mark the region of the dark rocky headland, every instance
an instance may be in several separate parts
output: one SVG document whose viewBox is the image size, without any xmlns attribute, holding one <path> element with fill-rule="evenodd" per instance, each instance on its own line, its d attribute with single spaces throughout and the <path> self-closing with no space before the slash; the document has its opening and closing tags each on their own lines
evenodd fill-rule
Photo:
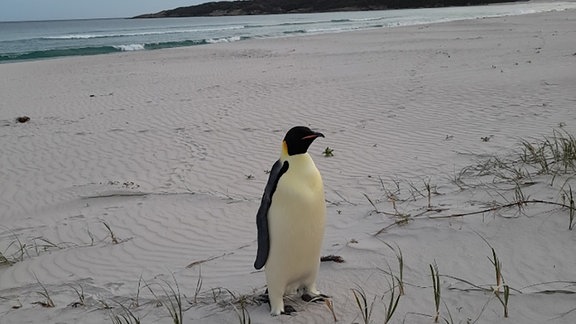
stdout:
<svg viewBox="0 0 576 324">
<path fill-rule="evenodd" d="M 155 18 L 178 17 L 218 16 L 256 15 L 273 14 L 304 13 L 330 12 L 341 11 L 356 11 L 377 10 L 438 7 L 456 6 L 479 5 L 495 3 L 511 2 L 515 2 L 520 0 L 510 0 L 506 1 L 496 0 L 247 0 L 243 1 L 228 1 L 210 2 L 192 6 L 184 7 L 147 14 L 140 15 L 132 18 Z"/>
</svg>

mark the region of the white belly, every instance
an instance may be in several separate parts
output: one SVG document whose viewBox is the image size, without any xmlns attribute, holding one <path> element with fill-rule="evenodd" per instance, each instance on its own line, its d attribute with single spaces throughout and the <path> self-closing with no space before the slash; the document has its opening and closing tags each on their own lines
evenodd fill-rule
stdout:
<svg viewBox="0 0 576 324">
<path fill-rule="evenodd" d="M 281 178 L 274 194 L 268 215 L 270 244 L 270 249 L 266 266 L 266 273 L 269 287 L 272 281 L 275 285 L 283 286 L 285 293 L 292 293 L 295 289 L 314 286 L 319 266 L 321 249 L 324 234 L 325 216 L 325 205 L 324 192 L 321 177 L 313 162 L 306 153 L 297 160 L 291 160 L 289 169 Z"/>
</svg>

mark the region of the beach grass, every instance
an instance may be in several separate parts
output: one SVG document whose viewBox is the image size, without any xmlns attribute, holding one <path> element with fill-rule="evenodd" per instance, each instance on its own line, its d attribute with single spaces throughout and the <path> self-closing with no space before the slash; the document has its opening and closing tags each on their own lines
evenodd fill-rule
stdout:
<svg viewBox="0 0 576 324">
<path fill-rule="evenodd" d="M 180 287 L 174 275 L 172 276 L 174 287 L 170 282 L 163 280 L 163 284 L 157 284 L 163 292 L 163 296 L 159 297 L 157 293 L 152 289 L 150 284 L 146 284 L 146 286 L 154 297 L 162 304 L 167 311 L 169 315 L 172 319 L 173 324 L 183 324 L 183 315 L 184 311 L 183 302 L 183 295 L 181 294 Z"/>
<path fill-rule="evenodd" d="M 519 153 L 506 158 L 492 156 L 478 163 L 464 168 L 452 178 L 451 182 L 463 190 L 467 188 L 484 188 L 492 195 L 501 197 L 505 202 L 491 201 L 491 207 L 474 212 L 431 216 L 429 217 L 439 219 L 484 214 L 488 212 L 495 212 L 512 207 L 518 208 L 518 215 L 524 214 L 526 207 L 531 204 L 550 205 L 563 208 L 568 211 L 568 229 L 573 230 L 576 210 L 571 186 L 571 182 L 576 174 L 576 156 L 574 152 L 576 145 L 576 138 L 567 132 L 554 130 L 552 135 L 534 143 L 523 140 L 520 144 L 522 148 Z M 555 187 L 558 191 L 558 200 L 534 198 L 524 192 L 523 188 L 538 183 L 533 179 L 538 176 L 548 176 L 551 180 L 549 185 L 553 186 L 555 179 L 561 176 L 565 179 L 560 187 Z M 513 194 L 511 198 L 507 198 L 506 194 L 507 190 L 504 184 L 513 185 Z M 470 179 L 475 182 L 466 182 Z M 484 181 L 477 181 L 484 178 Z M 490 178 L 486 182 L 486 177 Z"/>
<path fill-rule="evenodd" d="M 503 307 L 504 315 L 505 318 L 508 318 L 509 313 L 508 310 L 508 305 L 510 293 L 510 287 L 504 283 L 504 279 L 502 273 L 502 263 L 498 257 L 494 248 L 491 247 L 492 254 L 492 258 L 490 261 L 494 267 L 495 277 L 496 281 L 496 285 L 492 288 L 495 296 L 499 300 Z"/>
<path fill-rule="evenodd" d="M 566 204 L 566 201 L 568 201 L 569 211 L 569 223 L 568 228 L 569 230 L 573 230 L 575 225 L 574 223 L 576 211 L 576 206 L 574 201 L 573 194 L 571 186 L 568 186 L 568 191 L 564 190 L 561 196 L 562 198 L 563 204 Z"/>
<path fill-rule="evenodd" d="M 504 202 L 491 201 L 488 208 L 470 212 L 428 216 L 420 213 L 410 218 L 417 221 L 422 214 L 427 219 L 439 219 L 496 213 L 507 208 L 517 208 L 517 216 L 529 214 L 527 209 L 529 205 L 549 205 L 568 212 L 568 230 L 574 230 L 576 211 L 571 183 L 576 173 L 576 142 L 574 136 L 564 131 L 553 130 L 553 135 L 536 142 L 521 141 L 520 153 L 506 157 L 493 156 L 475 165 L 465 168 L 456 174 L 452 182 L 462 190 L 470 188 L 481 188 L 489 192 L 489 196 L 500 197 Z M 492 266 L 494 274 L 494 283 L 490 285 L 475 284 L 468 280 L 438 273 L 438 267 L 435 263 L 429 265 L 432 278 L 435 310 L 433 317 L 434 324 L 443 321 L 451 324 L 454 320 L 445 302 L 444 305 L 448 313 L 446 318 L 441 316 L 440 311 L 442 303 L 441 294 L 440 277 L 450 278 L 470 285 L 472 289 L 484 291 L 492 295 L 483 306 L 477 320 L 481 318 L 492 299 L 498 300 L 503 309 L 502 318 L 510 318 L 509 305 L 512 289 L 506 282 L 503 273 L 503 264 L 496 250 L 482 235 L 482 240 L 489 246 L 491 254 L 488 258 Z M 402 203 L 408 200 L 426 200 L 422 209 L 431 210 L 432 185 L 425 181 L 423 191 L 412 182 L 407 182 L 410 197 L 402 199 L 400 181 L 396 180 L 397 191 L 385 190 L 385 194 L 392 203 L 394 211 L 399 209 L 398 202 Z M 556 201 L 548 196 L 541 200 L 532 190 L 529 195 L 525 189 L 542 180 L 538 177 L 550 178 L 549 186 L 558 193 Z M 358 309 L 363 310 L 366 316 L 369 303 L 361 290 L 355 290 L 355 298 Z M 385 213 L 375 199 L 365 196 L 376 213 Z M 554 186 L 555 181 L 563 176 L 563 182 Z M 379 230 L 375 235 L 380 234 L 391 225 Z M 469 179 L 480 181 L 475 183 L 468 183 Z M 401 255 L 397 255 L 399 262 L 401 262 Z"/>
<path fill-rule="evenodd" d="M 495 286 L 493 286 L 493 290 L 496 295 L 499 295 L 504 279 L 503 281 L 502 270 L 502 264 L 497 255 L 494 249 L 494 248 L 491 247 L 492 255 L 492 259 L 488 258 L 494 267 L 495 279 Z"/>
<path fill-rule="evenodd" d="M 238 299 L 238 307 L 234 304 L 236 303 L 231 303 L 232 306 L 237 316 L 238 320 L 240 324 L 250 324 L 252 323 L 250 315 L 247 309 L 247 305 L 248 303 L 247 299 L 244 297 Z"/>
<path fill-rule="evenodd" d="M 138 308 L 140 305 L 140 297 L 143 280 L 142 275 L 139 276 L 138 282 L 135 296 L 132 299 L 131 307 L 136 308 Z"/>
<path fill-rule="evenodd" d="M 24 260 L 26 256 L 30 256 L 28 252 L 28 248 L 29 248 L 28 244 L 22 242 L 18 236 L 14 233 L 12 233 L 14 240 L 8 245 L 7 250 L 11 249 L 12 247 L 16 248 L 14 254 L 13 252 L 10 258 L 10 262 L 13 263 L 20 262 Z"/>
<path fill-rule="evenodd" d="M 203 284 L 202 277 L 201 264 L 199 264 L 198 267 L 198 278 L 197 280 L 193 298 L 193 302 L 195 305 L 198 301 L 198 297 L 201 291 L 202 287 L 202 282 Z M 217 299 L 215 298 L 214 298 L 215 300 Z"/>
<path fill-rule="evenodd" d="M 385 308 L 384 323 L 386 324 L 390 322 L 395 314 L 400 300 L 402 296 L 400 287 L 403 285 L 400 281 L 397 276 L 391 276 L 392 283 L 389 282 L 389 288 L 388 303 L 383 307 Z M 396 288 L 399 288 L 397 293 Z"/>
<path fill-rule="evenodd" d="M 539 139 L 528 140 L 524 139 L 520 140 L 519 147 L 515 153 L 505 157 L 498 156 L 494 155 L 480 161 L 474 165 L 468 166 L 456 173 L 452 180 L 453 183 L 465 188 L 474 185 L 465 182 L 464 178 L 481 179 L 487 176 L 492 176 L 492 183 L 510 182 L 510 181 L 531 183 L 534 176 L 547 175 L 551 176 L 550 185 L 553 185 L 556 179 L 560 176 L 568 176 L 570 179 L 576 172 L 576 137 L 563 129 L 558 130 L 554 129 L 551 136 L 544 136 Z"/>
<path fill-rule="evenodd" d="M 13 262 L 8 259 L 1 251 L 0 253 L 0 267 L 3 266 L 9 266 L 13 264 Z"/>
<path fill-rule="evenodd" d="M 45 286 L 45 285 L 40 282 L 40 281 L 35 274 L 34 276 L 38 284 L 42 290 L 41 291 L 37 291 L 37 294 L 43 297 L 44 299 L 45 300 L 35 302 L 33 302 L 47 308 L 52 308 L 56 306 L 48 290 Z"/>
<path fill-rule="evenodd" d="M 141 320 L 137 314 L 136 314 L 127 307 L 120 303 L 117 303 L 121 309 L 123 313 L 110 312 L 110 318 L 113 324 L 141 324 Z"/>
<path fill-rule="evenodd" d="M 50 251 L 89 246 L 94 246 L 96 240 L 94 235 L 88 230 L 88 232 L 91 242 L 87 244 L 82 242 L 78 243 L 70 242 L 56 242 L 43 236 L 39 236 L 28 238 L 23 238 L 7 227 L 3 227 L 10 232 L 11 240 L 4 251 L 0 251 L 0 266 L 6 266 L 21 262 L 28 258 L 34 257 Z M 108 233 L 107 238 L 108 236 L 114 245 L 122 242 L 115 234 L 109 224 L 103 221 L 101 221 Z"/>
<path fill-rule="evenodd" d="M 334 304 L 331 298 L 324 298 L 325 304 L 329 310 L 332 316 L 334 322 L 338 322 L 338 319 L 335 312 L 334 308 Z"/>
<path fill-rule="evenodd" d="M 521 157 L 523 162 L 537 166 L 539 174 L 547 174 L 556 175 L 560 173 L 576 172 L 576 139 L 573 135 L 562 129 L 555 129 L 551 136 L 546 136 L 540 141 L 533 143 L 526 140 L 522 140 L 522 153 Z"/>
<path fill-rule="evenodd" d="M 380 269 L 385 273 L 391 276 L 395 279 L 398 284 L 398 290 L 399 296 L 404 295 L 405 291 L 404 286 L 404 258 L 402 252 L 400 248 L 396 243 L 394 246 L 389 243 L 385 242 L 381 240 L 390 250 L 392 250 L 395 255 L 398 265 L 398 274 L 393 274 L 392 270 L 387 271 Z"/>
<path fill-rule="evenodd" d="M 120 242 L 120 241 L 113 231 L 110 225 L 106 222 L 102 220 L 101 222 L 104 226 L 108 232 L 110 238 L 113 244 L 119 244 Z"/>
<path fill-rule="evenodd" d="M 434 302 L 435 310 L 433 318 L 434 323 L 439 323 L 440 313 L 441 292 L 440 277 L 438 267 L 436 263 L 429 265 L 430 269 L 431 276 L 433 284 L 433 288 Z"/>
<path fill-rule="evenodd" d="M 79 285 L 79 289 L 74 286 L 70 284 L 69 286 L 73 289 L 76 294 L 79 300 L 70 304 L 73 307 L 85 306 L 86 304 L 85 300 L 86 300 L 84 292 L 84 289 L 82 285 Z"/>
<path fill-rule="evenodd" d="M 372 314 L 374 309 L 374 304 L 376 300 L 376 296 L 369 298 L 366 293 L 362 287 L 359 287 L 351 289 L 359 313 L 362 320 L 362 323 L 367 324 L 371 323 Z"/>
<path fill-rule="evenodd" d="M 395 247 L 388 243 L 382 241 L 385 245 L 393 251 L 396 257 L 398 264 L 398 274 L 395 274 L 390 267 L 386 270 L 380 269 L 385 274 L 389 289 L 379 298 L 376 294 L 374 297 L 370 298 L 364 289 L 360 286 L 351 289 L 357 310 L 363 323 L 372 323 L 372 316 L 376 306 L 381 302 L 383 303 L 384 313 L 383 323 L 388 323 L 391 321 L 396 313 L 401 297 L 405 295 L 403 276 L 404 270 L 404 259 L 401 250 L 397 245 Z"/>
</svg>

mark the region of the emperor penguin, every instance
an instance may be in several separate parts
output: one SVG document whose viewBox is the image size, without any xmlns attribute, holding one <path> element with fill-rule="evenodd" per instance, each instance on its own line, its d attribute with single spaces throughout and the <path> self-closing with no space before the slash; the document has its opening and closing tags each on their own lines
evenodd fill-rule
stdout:
<svg viewBox="0 0 576 324">
<path fill-rule="evenodd" d="M 321 249 L 324 233 L 326 210 L 323 182 L 319 171 L 307 150 L 315 139 L 324 135 L 303 126 L 296 126 L 289 130 L 284 137 L 280 156 L 271 169 L 256 219 L 258 234 L 258 247 L 254 268 L 259 269 L 265 267 L 268 295 L 272 315 L 289 314 L 295 310 L 290 306 L 284 306 L 283 296 L 299 292 L 305 300 L 327 297 L 319 292 L 316 287 L 316 280 L 319 269 Z"/>
</svg>

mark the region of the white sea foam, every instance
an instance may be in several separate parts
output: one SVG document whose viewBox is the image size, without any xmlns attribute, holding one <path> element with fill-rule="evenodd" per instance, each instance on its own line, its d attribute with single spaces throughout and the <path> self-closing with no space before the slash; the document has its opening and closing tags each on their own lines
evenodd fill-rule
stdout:
<svg viewBox="0 0 576 324">
<path fill-rule="evenodd" d="M 142 44 L 131 44 L 127 45 L 122 45 L 112 46 L 122 51 L 133 51 L 144 50 L 145 48 L 146 47 Z"/>
<path fill-rule="evenodd" d="M 245 26 L 224 26 L 226 27 L 210 28 L 196 28 L 188 29 L 166 30 L 153 31 L 141 32 L 119 32 L 113 33 L 91 34 L 72 34 L 64 35 L 48 36 L 42 37 L 42 39 L 53 40 L 80 39 L 108 38 L 117 37 L 151 36 L 156 35 L 180 34 L 187 33 L 210 32 L 233 30 L 241 29 Z"/>
<path fill-rule="evenodd" d="M 231 42 L 240 41 L 242 37 L 238 36 L 231 36 L 233 37 L 217 38 L 206 39 L 206 42 L 209 43 L 213 44 L 216 43 L 227 43 Z"/>
<path fill-rule="evenodd" d="M 83 34 L 70 34 L 72 35 L 68 35 L 48 36 L 43 37 L 40 39 L 55 40 L 78 39 L 88 39 L 95 38 L 108 37 L 103 35 Z"/>
</svg>

